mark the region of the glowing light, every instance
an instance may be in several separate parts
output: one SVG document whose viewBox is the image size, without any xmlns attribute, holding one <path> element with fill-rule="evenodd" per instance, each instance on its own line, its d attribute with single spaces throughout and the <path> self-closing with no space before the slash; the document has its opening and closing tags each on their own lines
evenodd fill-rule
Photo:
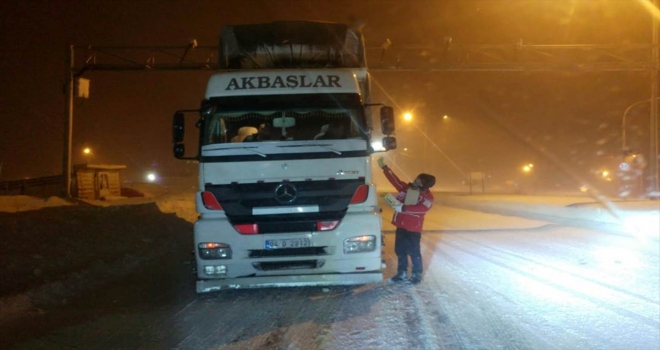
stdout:
<svg viewBox="0 0 660 350">
<path fill-rule="evenodd" d="M 87 147 L 83 149 L 83 153 L 86 155 L 92 154 L 91 153 L 91 149 L 88 147 Z"/>
<path fill-rule="evenodd" d="M 654 6 L 654 4 L 649 0 L 642 0 L 640 3 L 647 9 L 652 16 L 656 18 L 660 18 L 660 10 Z"/>
<path fill-rule="evenodd" d="M 374 151 L 381 151 L 385 150 L 383 146 L 381 141 L 373 141 L 372 140 L 371 145 Z"/>
<path fill-rule="evenodd" d="M 645 212 L 642 212 L 631 214 L 621 220 L 626 231 L 634 236 L 642 242 L 647 242 L 651 238 L 657 239 L 660 229 L 660 215 L 655 211 L 649 211 Z"/>
<path fill-rule="evenodd" d="M 407 112 L 405 113 L 404 113 L 403 117 L 405 121 L 410 121 L 414 118 L 413 117 L 412 113 L 408 112 Z"/>
<path fill-rule="evenodd" d="M 148 182 L 155 182 L 157 179 L 157 177 L 155 173 L 147 173 L 145 177 Z"/>
<path fill-rule="evenodd" d="M 444 115 L 443 118 L 445 120 L 449 118 L 448 115 Z"/>
</svg>

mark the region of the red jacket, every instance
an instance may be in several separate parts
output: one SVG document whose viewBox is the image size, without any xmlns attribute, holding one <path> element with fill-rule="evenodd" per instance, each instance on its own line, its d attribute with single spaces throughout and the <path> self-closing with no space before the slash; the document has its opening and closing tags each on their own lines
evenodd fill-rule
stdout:
<svg viewBox="0 0 660 350">
<path fill-rule="evenodd" d="M 420 192 L 417 203 L 413 205 L 403 205 L 401 211 L 402 212 L 395 212 L 391 222 L 394 226 L 415 232 L 421 232 L 422 230 L 425 214 L 429 211 L 434 201 L 434 196 L 428 189 L 427 190 Z M 386 177 L 395 188 L 399 192 L 396 197 L 400 202 L 404 202 L 409 185 L 399 179 L 389 167 L 385 166 L 383 169 Z"/>
</svg>

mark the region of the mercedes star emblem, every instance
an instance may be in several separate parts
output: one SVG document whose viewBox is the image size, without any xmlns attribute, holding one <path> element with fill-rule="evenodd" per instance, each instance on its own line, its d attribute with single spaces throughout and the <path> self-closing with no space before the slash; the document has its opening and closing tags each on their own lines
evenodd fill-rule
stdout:
<svg viewBox="0 0 660 350">
<path fill-rule="evenodd" d="M 274 192 L 275 198 L 279 203 L 286 204 L 292 203 L 297 197 L 297 189 L 295 185 L 288 183 L 282 183 L 276 187 Z"/>
</svg>

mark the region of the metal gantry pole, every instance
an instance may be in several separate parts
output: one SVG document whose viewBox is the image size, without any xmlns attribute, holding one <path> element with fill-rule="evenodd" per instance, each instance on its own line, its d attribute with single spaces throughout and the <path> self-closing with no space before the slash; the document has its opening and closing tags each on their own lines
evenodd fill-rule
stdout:
<svg viewBox="0 0 660 350">
<path fill-rule="evenodd" d="M 650 181 L 648 190 L 651 195 L 657 198 L 659 190 L 659 164 L 658 153 L 659 149 L 658 128 L 658 75 L 659 53 L 659 43 L 658 30 L 660 21 L 658 8 L 659 0 L 653 0 L 654 10 L 652 13 L 652 43 L 651 98 L 650 124 L 649 153 L 650 157 L 649 161 L 650 169 L 649 177 Z"/>
<path fill-rule="evenodd" d="M 67 52 L 67 65 L 65 79 L 65 108 L 63 142 L 63 167 L 62 192 L 67 198 L 71 197 L 71 169 L 72 147 L 73 113 L 74 83 L 74 46 L 70 45 Z"/>
</svg>

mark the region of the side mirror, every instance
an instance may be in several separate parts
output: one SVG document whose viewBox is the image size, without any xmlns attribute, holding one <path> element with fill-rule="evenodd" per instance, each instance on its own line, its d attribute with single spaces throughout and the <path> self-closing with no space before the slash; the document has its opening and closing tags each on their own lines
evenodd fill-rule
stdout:
<svg viewBox="0 0 660 350">
<path fill-rule="evenodd" d="M 173 149 L 173 153 L 175 158 L 180 159 L 184 157 L 185 152 L 185 148 L 184 144 L 180 143 L 176 143 L 178 144 L 174 144 Z"/>
<path fill-rule="evenodd" d="M 393 108 L 388 106 L 384 106 L 380 108 L 380 114 L 381 132 L 386 135 L 390 135 L 394 133 L 395 129 L 395 125 L 394 114 Z"/>
<path fill-rule="evenodd" d="M 383 138 L 381 143 L 382 143 L 383 148 L 387 151 L 387 150 L 391 150 L 396 149 L 397 145 L 396 138 L 394 137 L 388 136 Z"/>
<path fill-rule="evenodd" d="M 173 117 L 173 121 L 172 123 L 173 129 L 173 133 L 172 135 L 173 139 L 173 143 L 177 144 L 183 141 L 184 137 L 185 126 L 184 118 L 184 114 L 180 112 L 176 112 Z"/>
</svg>

